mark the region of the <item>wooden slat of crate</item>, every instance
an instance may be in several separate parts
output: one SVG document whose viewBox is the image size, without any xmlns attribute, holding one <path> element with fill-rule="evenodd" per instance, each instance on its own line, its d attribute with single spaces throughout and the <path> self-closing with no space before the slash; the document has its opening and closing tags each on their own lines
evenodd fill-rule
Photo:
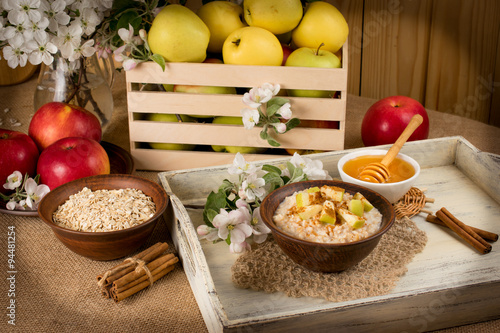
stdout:
<svg viewBox="0 0 500 333">
<path fill-rule="evenodd" d="M 159 170 L 173 170 L 231 163 L 235 154 L 205 151 L 186 151 L 154 150 L 147 147 L 147 142 L 181 143 L 205 146 L 212 145 L 264 147 L 270 148 L 266 154 L 253 154 L 245 155 L 246 160 L 257 160 L 275 158 L 278 153 L 265 141 L 259 138 L 260 129 L 245 130 L 243 126 L 194 123 L 170 123 L 142 120 L 141 116 L 146 113 L 155 113 L 224 116 L 241 116 L 240 110 L 246 106 L 241 102 L 242 95 L 210 94 L 196 94 L 155 91 L 139 91 L 135 84 L 175 84 L 240 87 L 247 88 L 259 86 L 267 82 L 280 85 L 282 89 L 305 89 L 338 91 L 336 98 L 311 98 L 289 97 L 295 117 L 305 120 L 317 120 L 338 121 L 339 129 L 311 128 L 297 128 L 277 138 L 283 148 L 317 150 L 340 150 L 344 148 L 347 78 L 347 42 L 342 49 L 342 68 L 337 69 L 273 66 L 250 66 L 204 63 L 167 63 L 164 73 L 155 62 L 141 63 L 136 69 L 126 72 L 128 111 L 131 151 L 138 169 Z"/>
</svg>

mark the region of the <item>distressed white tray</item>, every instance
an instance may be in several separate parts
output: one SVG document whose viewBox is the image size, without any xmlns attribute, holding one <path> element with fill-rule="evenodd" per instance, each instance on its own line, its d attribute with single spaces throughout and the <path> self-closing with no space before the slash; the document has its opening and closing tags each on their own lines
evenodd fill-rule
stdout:
<svg viewBox="0 0 500 333">
<path fill-rule="evenodd" d="M 412 219 L 428 236 L 427 246 L 408 266 L 408 271 L 398 282 L 396 287 L 387 295 L 336 303 L 314 298 L 290 298 L 281 293 L 272 294 L 237 288 L 232 284 L 230 268 L 237 257 L 229 252 L 228 246 L 223 242 L 216 244 L 198 240 L 195 228 L 202 223 L 202 210 L 187 208 L 185 206 L 203 204 L 209 192 L 217 189 L 223 179 L 229 177 L 225 166 L 159 173 L 159 178 L 170 196 L 175 216 L 167 222 L 188 279 L 208 329 L 212 332 L 281 331 L 285 332 L 310 330 L 343 332 L 404 331 L 425 331 L 500 318 L 500 242 L 492 243 L 494 249 L 489 254 L 481 255 L 450 231 L 440 226 L 425 222 L 425 213 Z M 425 195 L 435 199 L 435 203 L 426 205 L 433 213 L 444 206 L 465 223 L 500 234 L 500 156 L 481 152 L 460 136 L 406 143 L 402 151 L 416 159 L 423 168 L 415 186 L 428 189 Z M 315 155 L 313 157 L 321 160 L 332 177 L 338 177 L 337 161 L 352 149 Z M 266 163 L 278 163 L 288 158 L 266 161 Z"/>
</svg>

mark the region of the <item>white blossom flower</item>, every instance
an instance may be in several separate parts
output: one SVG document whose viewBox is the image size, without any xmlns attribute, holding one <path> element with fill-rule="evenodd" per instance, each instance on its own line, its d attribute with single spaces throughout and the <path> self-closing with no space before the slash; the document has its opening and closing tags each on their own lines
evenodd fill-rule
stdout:
<svg viewBox="0 0 500 333">
<path fill-rule="evenodd" d="M 64 26 L 60 26 L 57 32 L 57 36 L 55 39 L 55 44 L 61 52 L 61 55 L 65 58 L 69 59 L 70 55 L 71 57 L 75 51 L 80 45 L 82 32 L 82 28 L 80 25 L 72 23 L 68 27 Z"/>
<path fill-rule="evenodd" d="M 232 175 L 239 175 L 244 173 L 249 174 L 255 173 L 257 171 L 257 167 L 253 164 L 247 163 L 244 158 L 242 154 L 238 152 L 235 157 L 233 161 L 233 165 L 228 168 L 228 173 Z"/>
<path fill-rule="evenodd" d="M 271 231 L 264 223 L 261 217 L 260 212 L 260 207 L 257 207 L 253 212 L 252 216 L 251 225 L 251 226 L 253 230 L 253 239 L 256 243 L 260 244 L 266 240 L 267 236 Z"/>
<path fill-rule="evenodd" d="M 231 253 L 242 253 L 251 249 L 250 245 L 245 241 L 238 243 L 231 242 L 229 249 Z"/>
<path fill-rule="evenodd" d="M 50 190 L 48 186 L 44 184 L 38 185 L 33 178 L 28 178 L 25 184 L 25 189 L 27 194 L 26 205 L 32 209 L 36 209 L 39 202 Z"/>
<path fill-rule="evenodd" d="M 199 225 L 197 228 L 197 234 L 201 236 L 200 239 L 206 239 L 209 241 L 214 241 L 219 239 L 218 233 L 218 229 L 217 228 L 213 228 L 207 225 L 202 224 L 204 225 Z"/>
<path fill-rule="evenodd" d="M 213 225 L 218 229 L 218 236 L 222 239 L 226 240 L 229 236 L 232 243 L 236 243 L 236 244 L 244 242 L 246 238 L 252 235 L 252 229 L 249 224 L 250 221 L 248 219 L 242 211 L 242 208 L 237 208 L 239 209 L 228 212 L 224 209 L 220 209 L 220 213 L 214 217 L 213 221 Z"/>
<path fill-rule="evenodd" d="M 48 33 L 44 30 L 48 27 L 49 21 L 46 17 L 43 17 L 40 21 L 36 22 L 31 22 L 31 26 L 29 28 L 30 32 L 28 33 L 31 34 L 32 38 L 37 38 L 46 37 Z"/>
<path fill-rule="evenodd" d="M 37 65 L 42 62 L 47 65 L 49 65 L 53 62 L 53 58 L 52 54 L 54 54 L 57 52 L 57 48 L 54 44 L 50 42 L 47 33 L 43 34 L 35 35 L 35 39 L 28 42 L 27 44 L 29 48 L 33 50 L 29 56 L 29 60 L 31 64 Z"/>
<path fill-rule="evenodd" d="M 287 120 L 291 118 L 292 117 L 291 104 L 288 102 L 279 108 L 279 109 L 277 113 L 281 115 L 281 117 Z"/>
<path fill-rule="evenodd" d="M 41 17 L 41 13 L 37 10 L 40 5 L 40 0 L 9 0 L 11 1 L 6 1 L 5 5 L 6 9 L 10 9 L 8 13 L 8 17 L 9 21 L 21 21 L 28 22 L 26 21 L 36 22 L 40 21 Z"/>
<path fill-rule="evenodd" d="M 314 160 L 305 157 L 301 157 L 298 153 L 294 153 L 290 161 L 294 166 L 302 168 L 304 172 L 309 180 L 317 180 L 332 179 L 328 174 L 327 170 L 323 170 L 323 163 L 319 160 Z"/>
<path fill-rule="evenodd" d="M 69 24 L 70 20 L 70 16 L 65 12 L 66 4 L 65 0 L 57 0 L 49 2 L 46 0 L 41 0 L 40 8 L 45 14 L 49 20 L 49 24 L 48 29 L 52 32 L 57 32 L 59 25 L 65 26 Z"/>
<path fill-rule="evenodd" d="M 95 30 L 96 27 L 100 22 L 101 21 L 94 8 L 84 8 L 80 19 L 80 23 L 82 27 L 83 33 L 87 35 L 91 35 Z"/>
<path fill-rule="evenodd" d="M 265 187 L 265 181 L 263 178 L 259 178 L 256 173 L 251 173 L 242 183 L 242 188 L 245 192 L 247 198 L 246 201 L 249 202 L 254 202 L 256 198 L 263 199 L 266 193 Z"/>
<path fill-rule="evenodd" d="M 122 64 L 123 67 L 126 71 L 134 69 L 138 64 L 140 61 L 136 59 L 128 58 L 124 60 Z"/>
<path fill-rule="evenodd" d="M 287 124 L 279 122 L 281 123 L 274 123 L 272 124 L 276 129 L 279 134 L 285 133 L 286 131 L 286 125 Z"/>
<path fill-rule="evenodd" d="M 275 95 L 276 88 L 272 84 L 266 83 L 260 87 L 252 88 L 249 92 L 245 93 L 242 99 L 243 103 L 252 108 L 258 108 L 261 104 L 266 103 Z M 275 85 L 278 86 L 278 91 L 279 93 L 279 85 Z"/>
<path fill-rule="evenodd" d="M 77 46 L 73 51 L 73 52 L 68 58 L 69 61 L 74 61 L 78 59 L 82 56 L 85 57 L 89 57 L 95 53 L 95 48 L 93 47 L 94 41 L 92 38 L 91 40 L 87 40 L 86 42 L 81 45 Z"/>
<path fill-rule="evenodd" d="M 249 129 L 253 128 L 256 124 L 258 124 L 260 116 L 259 111 L 255 109 L 254 109 L 245 108 L 241 110 L 242 118 L 245 129 Z"/>
<path fill-rule="evenodd" d="M 20 186 L 23 180 L 23 176 L 20 171 L 15 171 L 10 175 L 8 176 L 5 184 L 3 184 L 3 187 L 8 190 L 13 190 Z"/>
<path fill-rule="evenodd" d="M 15 37 L 9 40 L 9 44 L 3 48 L 3 53 L 4 57 L 7 61 L 10 68 L 16 68 L 19 64 L 22 68 L 26 65 L 28 58 L 27 52 L 29 51 L 24 44 L 24 40 L 20 35 L 16 35 Z"/>
<path fill-rule="evenodd" d="M 24 38 L 31 39 L 32 31 L 30 30 L 29 21 L 25 20 L 18 16 L 16 16 L 9 20 L 10 25 L 5 27 L 3 33 L 3 37 L 10 42 L 10 40 L 17 36 L 22 36 L 23 40 Z"/>
</svg>

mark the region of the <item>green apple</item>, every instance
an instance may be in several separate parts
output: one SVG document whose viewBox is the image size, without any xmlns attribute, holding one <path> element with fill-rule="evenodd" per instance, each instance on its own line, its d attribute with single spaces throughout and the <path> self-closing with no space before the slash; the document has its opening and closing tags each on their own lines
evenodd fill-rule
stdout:
<svg viewBox="0 0 500 333">
<path fill-rule="evenodd" d="M 327 200 L 323 203 L 323 207 L 321 212 L 320 215 L 319 221 L 322 222 L 331 224 L 335 224 L 336 222 L 336 213 L 335 206 L 333 202 Z"/>
<path fill-rule="evenodd" d="M 365 212 L 369 212 L 370 210 L 374 208 L 374 206 L 370 203 L 368 199 L 361 194 L 362 193 L 357 192 L 353 197 L 353 199 L 357 199 L 362 201 L 363 203 L 363 207 Z"/>
<path fill-rule="evenodd" d="M 297 213 L 302 220 L 306 220 L 311 218 L 322 211 L 323 207 L 323 205 L 318 205 L 320 204 L 316 205 L 312 205 L 300 208 Z"/>
<path fill-rule="evenodd" d="M 318 190 L 318 192 L 310 192 L 312 193 L 305 192 L 301 192 L 296 195 L 296 201 L 297 207 L 303 207 L 315 204 L 319 203 L 318 202 L 321 198 L 321 194 Z"/>
<path fill-rule="evenodd" d="M 173 92 L 174 90 L 174 85 L 172 84 L 162 84 L 162 85 L 166 92 Z"/>
<path fill-rule="evenodd" d="M 273 66 L 280 66 L 283 59 L 283 50 L 281 44 L 276 36 L 269 31 L 259 27 L 243 27 L 232 32 L 227 38 L 224 43 L 222 51 L 224 64 L 250 65 Z"/>
<path fill-rule="evenodd" d="M 254 26 L 263 28 L 275 34 L 284 34 L 294 29 L 299 23 L 303 14 L 302 4 L 300 0 L 244 0 L 243 4 L 244 12 L 244 17 L 249 26 Z"/>
<path fill-rule="evenodd" d="M 193 150 L 195 147 L 195 145 L 189 144 L 160 143 L 160 142 L 150 142 L 149 144 L 152 148 L 156 149 L 169 150 Z M 175 114 L 169 114 L 153 113 L 147 115 L 146 119 L 150 121 L 167 122 L 179 122 Z M 194 122 L 194 119 L 186 115 L 180 115 L 183 122 Z"/>
<path fill-rule="evenodd" d="M 212 145 L 212 149 L 217 152 L 221 152 L 236 153 L 240 152 L 242 154 L 249 154 L 260 153 L 266 150 L 263 148 L 252 147 L 232 146 L 228 146 Z M 239 125 L 243 125 L 242 117 L 220 116 L 219 117 L 215 117 L 212 123 L 217 124 Z"/>
<path fill-rule="evenodd" d="M 339 187 L 333 186 L 331 186 L 323 185 L 320 190 L 323 197 L 329 200 L 336 202 L 340 202 L 343 200 L 343 196 L 345 192 L 345 189 Z"/>
<path fill-rule="evenodd" d="M 224 42 L 229 35 L 229 34 L 238 29 L 247 25 L 241 21 L 243 14 L 243 9 L 241 6 L 231 2 L 225 1 L 213 1 L 208 3 L 207 3 L 198 9 L 197 13 L 210 30 L 210 40 L 208 46 L 208 51 L 214 53 L 221 53 Z"/>
<path fill-rule="evenodd" d="M 323 42 L 325 45 L 325 49 L 333 53 L 337 52 L 346 41 L 349 31 L 348 25 L 344 17 L 336 7 L 324 1 L 316 1 L 308 4 L 305 11 L 302 19 L 298 26 L 292 31 L 292 41 L 298 48 L 303 47 L 315 48 Z"/>
<path fill-rule="evenodd" d="M 349 201 L 348 206 L 349 211 L 360 217 L 362 217 L 364 212 L 364 206 L 362 201 L 358 199 L 353 199 Z"/>
<path fill-rule="evenodd" d="M 203 62 L 206 57 L 206 53 L 210 37 L 210 30 L 202 20 L 192 11 L 188 8 L 177 4 L 173 4 L 164 7 L 154 19 L 148 34 L 148 42 L 152 52 L 163 56 L 167 62 Z"/>
<path fill-rule="evenodd" d="M 357 215 L 345 209 L 340 207 L 339 209 L 338 207 L 338 212 L 342 219 L 347 223 L 354 229 L 355 229 L 359 228 L 363 226 L 365 222 L 366 221 Z"/>
<path fill-rule="evenodd" d="M 306 47 L 302 47 L 295 50 L 288 56 L 285 66 L 306 67 L 333 68 L 340 68 L 341 64 L 339 59 L 336 55 L 329 51 L 320 49 L 324 45 L 320 44 L 318 48 L 314 49 Z M 333 96 L 334 92 L 330 91 L 314 90 L 288 89 L 287 91 L 289 96 L 300 97 L 309 97 L 324 98 Z"/>
</svg>

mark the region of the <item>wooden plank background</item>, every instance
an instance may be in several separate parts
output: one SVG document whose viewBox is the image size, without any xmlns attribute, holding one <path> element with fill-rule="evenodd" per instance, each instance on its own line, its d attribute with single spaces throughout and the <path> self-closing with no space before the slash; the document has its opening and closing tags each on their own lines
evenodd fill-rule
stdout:
<svg viewBox="0 0 500 333">
<path fill-rule="evenodd" d="M 500 2 L 485 0 L 389 0 L 327 0 L 338 8 L 345 16 L 350 28 L 349 45 L 349 74 L 348 93 L 378 99 L 392 95 L 405 95 L 419 100 L 425 107 L 443 112 L 459 115 L 496 126 L 500 125 Z"/>
</svg>

